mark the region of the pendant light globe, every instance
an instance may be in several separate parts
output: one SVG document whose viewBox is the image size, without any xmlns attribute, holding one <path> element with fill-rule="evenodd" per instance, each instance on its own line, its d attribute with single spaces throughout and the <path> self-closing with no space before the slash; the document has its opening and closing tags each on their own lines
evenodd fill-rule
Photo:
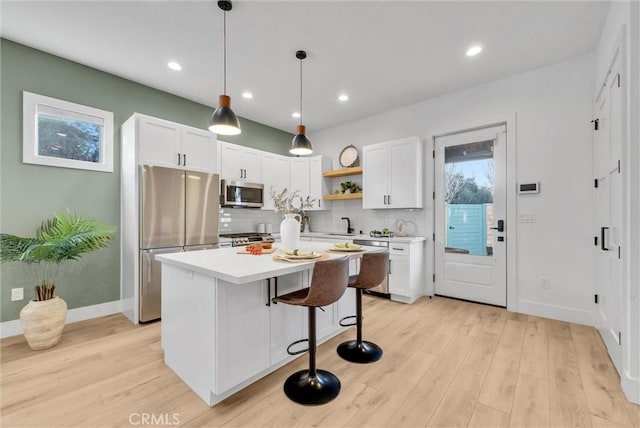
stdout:
<svg viewBox="0 0 640 428">
<path fill-rule="evenodd" d="M 225 0 L 220 0 L 217 5 L 223 12 L 224 16 L 223 21 L 223 64 L 224 88 L 223 93 L 219 98 L 219 106 L 213 113 L 210 120 L 208 128 L 211 132 L 222 135 L 237 135 L 241 133 L 239 121 L 237 117 L 231 108 L 231 99 L 226 93 L 226 13 L 232 9 L 232 5 L 231 1 Z"/>
<path fill-rule="evenodd" d="M 300 60 L 300 123 L 297 127 L 297 133 L 292 141 L 289 153 L 295 155 L 308 155 L 313 153 L 313 150 L 311 142 L 306 135 L 306 128 L 303 124 L 303 112 L 302 105 L 303 95 L 302 62 L 306 57 L 307 55 L 305 51 L 300 50 L 296 52 L 296 58 Z"/>
</svg>

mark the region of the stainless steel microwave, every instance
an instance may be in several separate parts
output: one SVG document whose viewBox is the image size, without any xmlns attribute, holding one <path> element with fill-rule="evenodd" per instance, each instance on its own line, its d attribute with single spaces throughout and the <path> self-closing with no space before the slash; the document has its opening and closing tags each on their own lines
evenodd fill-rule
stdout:
<svg viewBox="0 0 640 428">
<path fill-rule="evenodd" d="M 221 194 L 222 198 L 221 205 L 229 207 L 258 208 L 263 207 L 264 197 L 264 188 L 263 184 L 254 183 L 250 183 L 239 181 L 221 180 Z"/>
</svg>

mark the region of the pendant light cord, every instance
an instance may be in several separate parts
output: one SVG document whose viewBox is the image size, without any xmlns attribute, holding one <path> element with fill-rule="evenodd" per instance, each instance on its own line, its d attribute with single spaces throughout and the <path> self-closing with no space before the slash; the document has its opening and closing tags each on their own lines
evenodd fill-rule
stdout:
<svg viewBox="0 0 640 428">
<path fill-rule="evenodd" d="M 300 59 L 300 125 L 304 124 L 303 123 L 303 73 L 303 64 L 302 66 L 303 59 Z"/>
<path fill-rule="evenodd" d="M 226 96 L 226 92 L 227 87 L 226 86 L 227 56 L 226 49 L 227 45 L 226 36 L 226 17 L 227 13 L 228 12 L 224 11 L 223 18 L 223 81 L 224 79 L 223 88 L 223 92 Z"/>
</svg>

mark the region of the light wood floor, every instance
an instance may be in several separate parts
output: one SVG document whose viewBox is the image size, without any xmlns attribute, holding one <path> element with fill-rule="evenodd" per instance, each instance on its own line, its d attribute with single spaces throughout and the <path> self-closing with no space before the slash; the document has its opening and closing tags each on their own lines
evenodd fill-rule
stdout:
<svg viewBox="0 0 640 428">
<path fill-rule="evenodd" d="M 365 338 L 380 344 L 384 350 L 383 359 L 375 364 L 360 365 L 343 362 L 334 351 L 338 343 L 353 337 L 353 328 L 320 347 L 317 366 L 334 372 L 342 381 L 342 391 L 338 398 L 328 405 L 309 408 L 292 403 L 282 393 L 282 384 L 288 375 L 306 365 L 306 355 L 248 387 L 213 408 L 209 408 L 163 364 L 163 355 L 160 345 L 160 323 L 134 327 L 121 314 L 67 325 L 61 344 L 47 351 L 31 352 L 21 336 L 1 341 L 1 422 L 3 427 L 80 427 L 141 425 L 143 414 L 153 415 L 157 425 L 206 426 L 332 426 L 379 427 L 401 426 L 540 427 L 598 427 L 639 426 L 639 407 L 626 401 L 619 386 L 619 379 L 596 331 L 592 328 L 508 312 L 502 309 L 443 298 L 423 298 L 413 305 L 405 305 L 365 296 Z"/>
</svg>

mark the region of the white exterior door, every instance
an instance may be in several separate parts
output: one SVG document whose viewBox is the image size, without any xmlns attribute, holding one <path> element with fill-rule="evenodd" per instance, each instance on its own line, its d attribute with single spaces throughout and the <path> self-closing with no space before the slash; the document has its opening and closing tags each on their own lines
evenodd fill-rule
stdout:
<svg viewBox="0 0 640 428">
<path fill-rule="evenodd" d="M 435 294 L 506 307 L 506 243 L 507 230 L 506 223 L 506 127 L 502 125 L 435 138 Z"/>
<path fill-rule="evenodd" d="M 623 268 L 621 258 L 622 239 L 624 235 L 622 210 L 623 204 L 623 180 L 620 165 L 623 135 L 623 93 L 619 79 L 620 61 L 617 55 L 602 88 L 596 99 L 596 113 L 598 130 L 594 130 L 594 169 L 597 182 L 596 195 L 596 213 L 598 232 L 596 299 L 596 325 L 606 345 L 611 358 L 620 373 L 622 368 L 622 349 L 620 338 L 623 308 Z"/>
</svg>

